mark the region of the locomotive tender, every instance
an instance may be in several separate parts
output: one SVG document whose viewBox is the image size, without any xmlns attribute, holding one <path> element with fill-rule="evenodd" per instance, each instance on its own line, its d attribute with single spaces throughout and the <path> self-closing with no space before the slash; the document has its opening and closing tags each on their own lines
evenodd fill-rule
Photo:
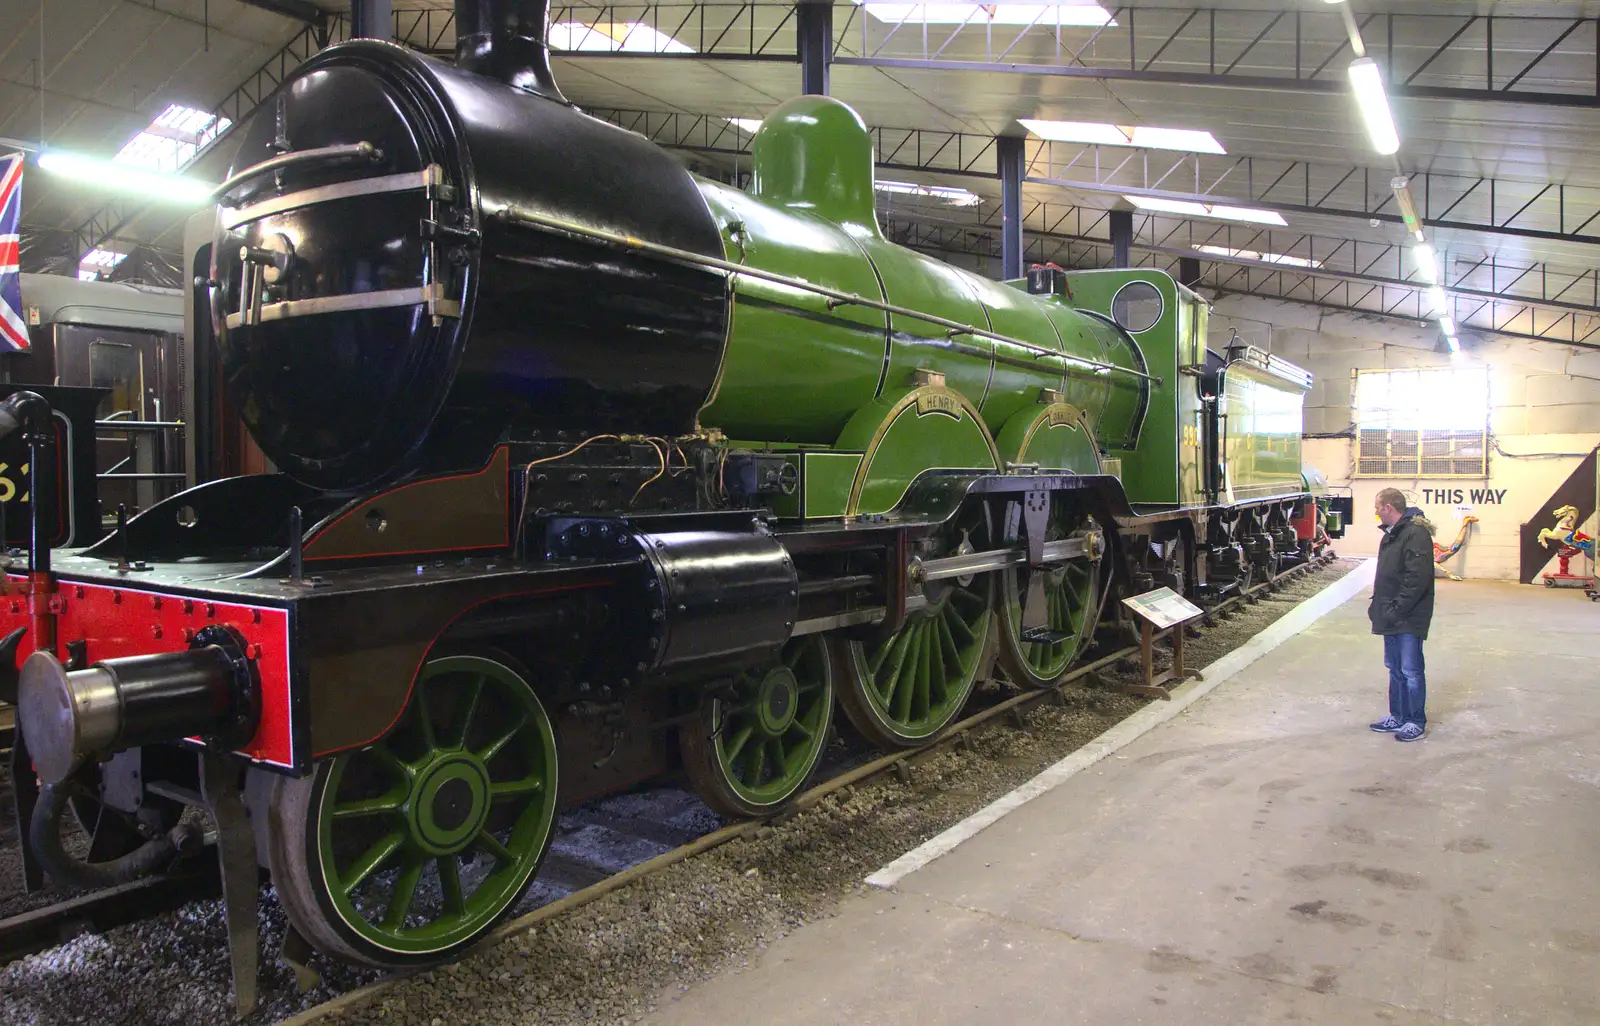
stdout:
<svg viewBox="0 0 1600 1026">
<path fill-rule="evenodd" d="M 764 814 L 795 795 L 820 760 L 837 703 L 864 737 L 884 747 L 923 744 L 951 722 L 995 659 L 1024 687 L 1055 682 L 1088 644 L 1108 597 L 1165 583 L 1206 599 L 1307 555 L 1318 534 L 1300 463 L 1300 408 L 1310 375 L 1253 349 L 1207 350 L 1205 302 L 1161 271 L 1033 269 L 1025 281 L 995 283 L 887 242 L 875 220 L 871 137 L 850 107 L 813 95 L 782 104 L 755 133 L 749 192 L 693 177 L 663 150 L 568 104 L 549 75 L 542 2 L 460 3 L 454 65 L 378 41 L 343 43 L 302 65 L 246 125 L 220 203 L 209 294 L 221 369 L 235 406 L 279 473 L 213 480 L 158 504 L 94 546 L 52 553 L 39 535 L 0 603 L 0 696 L 19 703 L 18 794 L 29 867 L 71 884 L 111 882 L 162 870 L 186 844 L 180 812 L 202 805 L 217 822 L 241 1003 L 252 988 L 256 859 L 268 869 L 298 933 L 329 955 L 385 967 L 437 961 L 483 936 L 537 872 L 559 807 L 681 767 L 710 805 L 728 815 Z M 35 473 L 49 477 L 47 404 L 22 392 L 0 405 L 0 430 L 27 429 Z M 63 852 L 59 828 L 71 810 L 95 838 L 87 862 Z"/>
</svg>

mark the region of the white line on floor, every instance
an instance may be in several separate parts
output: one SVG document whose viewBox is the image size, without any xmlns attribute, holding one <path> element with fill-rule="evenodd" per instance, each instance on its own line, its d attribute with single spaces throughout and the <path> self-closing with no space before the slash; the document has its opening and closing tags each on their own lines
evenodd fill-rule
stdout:
<svg viewBox="0 0 1600 1026">
<path fill-rule="evenodd" d="M 1027 802 L 1047 792 L 1180 713 L 1235 674 L 1371 585 L 1377 561 L 1368 559 L 1344 577 L 1298 605 L 1239 648 L 1203 668 L 1203 681 L 1191 681 L 1173 690 L 1171 701 L 1154 701 L 1022 785 L 868 876 L 865 882 L 874 887 L 889 888 L 908 875 L 944 855 Z"/>
</svg>

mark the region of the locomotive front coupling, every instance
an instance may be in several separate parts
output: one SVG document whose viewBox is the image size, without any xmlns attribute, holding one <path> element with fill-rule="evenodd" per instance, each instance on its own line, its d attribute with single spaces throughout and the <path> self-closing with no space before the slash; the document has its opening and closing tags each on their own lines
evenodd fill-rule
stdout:
<svg viewBox="0 0 1600 1026">
<path fill-rule="evenodd" d="M 81 669 L 69 670 L 49 651 L 36 651 L 23 662 L 18 685 L 17 715 L 39 778 L 45 784 L 61 783 L 87 761 L 143 745 L 197 738 L 224 752 L 246 743 L 256 732 L 261 712 L 260 684 L 240 638 L 229 626 L 213 625 L 198 632 L 187 651 L 108 659 Z"/>
</svg>

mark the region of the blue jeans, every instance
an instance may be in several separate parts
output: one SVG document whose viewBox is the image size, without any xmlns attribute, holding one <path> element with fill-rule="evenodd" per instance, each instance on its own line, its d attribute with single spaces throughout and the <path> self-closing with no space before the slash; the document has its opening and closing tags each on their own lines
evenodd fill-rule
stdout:
<svg viewBox="0 0 1600 1026">
<path fill-rule="evenodd" d="M 1393 634 L 1384 636 L 1385 665 L 1389 672 L 1389 700 L 1390 714 L 1403 723 L 1414 723 L 1426 726 L 1425 703 L 1426 694 L 1423 640 L 1416 634 Z"/>
</svg>

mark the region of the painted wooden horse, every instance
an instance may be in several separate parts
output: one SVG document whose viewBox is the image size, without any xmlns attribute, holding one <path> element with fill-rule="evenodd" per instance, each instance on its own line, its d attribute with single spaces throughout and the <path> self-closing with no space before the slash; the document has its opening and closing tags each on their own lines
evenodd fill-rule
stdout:
<svg viewBox="0 0 1600 1026">
<path fill-rule="evenodd" d="M 1575 506 L 1565 505 L 1555 510 L 1554 514 L 1558 519 L 1555 527 L 1542 529 L 1538 535 L 1539 542 L 1548 548 L 1553 540 L 1563 547 L 1573 548 L 1580 551 L 1592 559 L 1594 555 L 1594 539 L 1578 531 L 1577 527 L 1579 512 Z"/>
<path fill-rule="evenodd" d="M 1470 525 L 1479 522 L 1479 518 L 1472 516 L 1465 516 L 1462 521 L 1460 529 L 1454 541 L 1447 546 L 1434 542 L 1433 547 L 1434 568 L 1437 576 L 1441 576 L 1458 582 L 1463 578 L 1446 569 L 1443 564 L 1460 550 L 1466 541 Z"/>
</svg>

